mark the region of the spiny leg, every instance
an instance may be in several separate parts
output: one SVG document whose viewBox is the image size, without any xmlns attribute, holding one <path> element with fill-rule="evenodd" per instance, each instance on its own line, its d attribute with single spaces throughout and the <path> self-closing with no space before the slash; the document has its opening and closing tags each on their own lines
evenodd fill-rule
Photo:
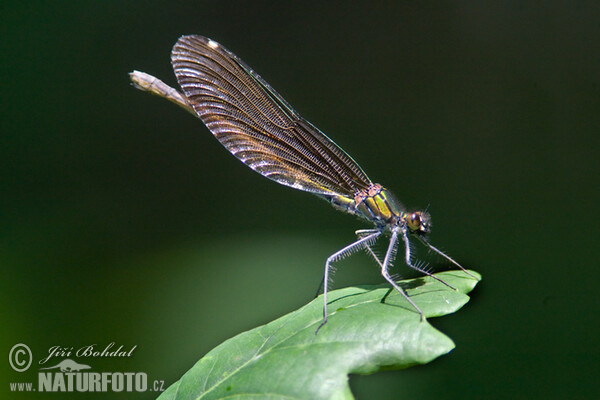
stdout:
<svg viewBox="0 0 600 400">
<path fill-rule="evenodd" d="M 445 258 L 452 263 L 457 266 L 464 272 L 468 275 L 479 281 L 480 279 L 469 272 L 457 262 L 443 252 L 432 245 L 426 240 L 423 238 L 419 237 L 419 240 L 428 247 L 435 252 Z"/>
<path fill-rule="evenodd" d="M 361 238 L 369 235 L 376 232 L 382 232 L 382 229 L 359 229 L 361 230 L 356 230 L 355 233 L 359 239 Z"/>
<path fill-rule="evenodd" d="M 378 232 L 378 236 L 381 234 L 382 230 L 380 229 L 361 229 L 354 232 L 359 240 L 365 237 Z M 323 288 L 324 276 L 320 281 L 316 292 L 314 297 L 317 298 Z M 370 243 L 366 242 L 364 246 L 371 251 L 372 251 L 370 247 Z M 378 259 L 379 264 L 382 265 L 381 264 Z"/>
<path fill-rule="evenodd" d="M 392 258 L 395 248 L 397 244 L 397 239 L 398 233 L 397 229 L 392 229 L 392 233 L 387 251 L 384 260 L 382 264 L 380 262 L 382 276 L 409 302 L 420 315 L 420 320 L 423 321 L 424 317 L 423 313 L 417 305 L 412 301 L 408 295 L 394 280 L 389 274 L 388 268 L 392 262 Z"/>
<path fill-rule="evenodd" d="M 416 270 L 436 280 L 450 288 L 454 290 L 458 290 L 457 289 L 436 276 L 431 273 L 417 264 L 413 263 L 411 259 L 411 250 L 410 243 L 407 232 L 403 230 L 403 239 L 405 246 L 405 261 L 407 265 L 411 268 Z"/>
<path fill-rule="evenodd" d="M 365 250 L 373 257 L 380 267 L 382 267 L 382 263 L 371 247 L 371 244 L 367 243 L 365 245 Z M 355 233 L 359 239 L 377 230 L 373 229 L 362 229 L 364 230 L 359 230 L 355 231 Z"/>
<path fill-rule="evenodd" d="M 323 280 L 323 299 L 324 303 L 323 310 L 323 322 L 318 327 L 315 334 L 327 323 L 327 295 L 328 291 L 329 275 L 332 265 L 332 263 L 342 258 L 363 247 L 371 241 L 375 240 L 382 232 L 379 230 L 375 230 L 370 234 L 361 238 L 355 242 L 343 248 L 330 256 L 325 263 L 325 270 Z"/>
<path fill-rule="evenodd" d="M 413 264 L 407 261 L 407 265 L 412 268 L 436 280 L 454 290 L 457 289 L 444 281 L 417 264 Z M 381 268 L 384 266 L 378 257 L 372 249 L 370 245 L 367 244 L 366 247 L 367 252 L 372 256 Z M 408 253 L 407 260 L 410 260 L 410 245 L 405 238 L 404 242 Z"/>
</svg>

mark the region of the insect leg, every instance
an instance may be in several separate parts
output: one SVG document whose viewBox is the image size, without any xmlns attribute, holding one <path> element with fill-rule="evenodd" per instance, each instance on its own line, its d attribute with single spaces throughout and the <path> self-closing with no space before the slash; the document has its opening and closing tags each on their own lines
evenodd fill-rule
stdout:
<svg viewBox="0 0 600 400">
<path fill-rule="evenodd" d="M 370 234 L 361 238 L 331 255 L 327 260 L 325 264 L 325 270 L 323 280 L 323 299 L 324 303 L 323 310 L 323 321 L 316 330 L 315 334 L 327 323 L 327 299 L 329 279 L 329 275 L 332 267 L 332 263 L 337 261 L 357 250 L 363 248 L 364 246 L 377 239 L 378 236 L 383 232 L 379 230 L 373 230 Z"/>
<path fill-rule="evenodd" d="M 410 244 L 405 241 L 405 245 L 407 249 L 408 254 L 407 259 L 407 265 L 412 268 L 436 280 L 454 290 L 456 290 L 455 288 L 447 283 L 441 279 L 432 274 L 428 271 L 420 266 L 409 261 L 411 257 L 410 256 Z M 381 261 L 372 249 L 371 246 L 367 244 L 366 247 L 367 252 L 371 255 L 381 268 L 383 268 L 383 265 Z"/>
<path fill-rule="evenodd" d="M 411 259 L 411 251 L 410 244 L 408 236 L 405 231 L 403 234 L 403 239 L 405 246 L 406 251 L 405 254 L 405 261 L 407 265 L 411 268 L 416 270 L 436 280 L 454 290 L 457 290 L 455 288 L 441 279 L 437 277 L 425 269 L 421 267 L 417 264 L 413 263 Z"/>
<path fill-rule="evenodd" d="M 449 256 L 429 243 L 428 241 L 423 238 L 419 238 L 420 241 L 432 250 L 438 254 L 445 258 L 452 263 L 460 268 L 463 272 L 479 281 L 480 279 L 469 272 L 457 262 Z"/>
<path fill-rule="evenodd" d="M 383 263 L 379 265 L 381 265 L 381 274 L 399 293 L 403 295 L 406 300 L 413 306 L 415 310 L 419 313 L 421 321 L 423 321 L 424 317 L 423 313 L 416 304 L 412 301 L 408 295 L 394 280 L 389 274 L 388 268 L 391 264 L 394 251 L 397 244 L 398 230 L 396 229 L 392 229 L 392 233 L 387 251 Z M 406 238 L 406 233 L 404 230 L 403 234 Z M 409 254 L 407 250 L 407 257 Z"/>
<path fill-rule="evenodd" d="M 358 239 L 361 239 L 374 233 L 381 233 L 381 229 L 363 229 L 355 231 Z M 367 250 L 369 252 L 374 256 L 381 267 L 381 262 L 377 259 L 371 247 L 372 243 L 367 242 L 363 245 Z M 316 292 L 314 298 L 318 297 L 321 292 L 325 278 L 323 277 L 320 281 Z"/>
</svg>

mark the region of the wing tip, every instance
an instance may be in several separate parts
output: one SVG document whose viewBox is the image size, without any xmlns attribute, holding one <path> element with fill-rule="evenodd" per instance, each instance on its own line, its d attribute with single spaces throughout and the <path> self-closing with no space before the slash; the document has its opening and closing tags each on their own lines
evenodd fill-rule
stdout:
<svg viewBox="0 0 600 400">
<path fill-rule="evenodd" d="M 187 50 L 196 48 L 201 45 L 208 47 L 212 49 L 222 48 L 221 44 L 207 37 L 200 35 L 194 34 L 189 35 L 184 35 L 179 38 L 173 48 L 173 50 L 178 48 L 189 49 Z"/>
</svg>

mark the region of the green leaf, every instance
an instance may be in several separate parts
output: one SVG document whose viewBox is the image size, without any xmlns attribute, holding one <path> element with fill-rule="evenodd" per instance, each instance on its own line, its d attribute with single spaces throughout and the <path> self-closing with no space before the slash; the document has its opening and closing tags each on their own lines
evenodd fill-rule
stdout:
<svg viewBox="0 0 600 400">
<path fill-rule="evenodd" d="M 452 340 L 431 326 L 427 321 L 420 321 L 419 315 L 401 295 L 385 285 L 351 287 L 330 292 L 328 323 L 315 336 L 315 331 L 322 319 L 322 296 L 301 308 L 270 323 L 238 335 L 226 341 L 211 351 L 160 396 L 159 400 L 178 399 L 353 399 L 347 380 L 350 373 L 369 374 L 384 369 L 400 369 L 429 362 L 455 348 Z M 427 317 L 436 317 L 455 312 L 469 301 L 467 294 L 479 282 L 461 271 L 448 271 L 435 275 L 457 289 L 456 291 L 429 277 L 418 278 L 399 282 Z"/>
</svg>

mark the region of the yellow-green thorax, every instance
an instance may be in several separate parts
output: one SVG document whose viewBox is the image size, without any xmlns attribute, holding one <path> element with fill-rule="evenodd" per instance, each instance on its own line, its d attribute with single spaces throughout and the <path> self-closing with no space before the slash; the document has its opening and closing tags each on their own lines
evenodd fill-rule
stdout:
<svg viewBox="0 0 600 400">
<path fill-rule="evenodd" d="M 387 224 L 392 223 L 402 216 L 403 212 L 401 206 L 391 193 L 379 184 L 373 184 L 368 189 L 359 191 L 355 195 L 353 200 L 355 212 L 360 216 L 380 224 Z"/>
<path fill-rule="evenodd" d="M 406 228 L 412 233 L 426 234 L 429 230 L 429 215 L 423 211 L 411 212 L 405 212 L 402 206 L 395 198 L 392 193 L 379 184 L 373 184 L 366 189 L 361 190 L 356 193 L 353 198 L 339 196 L 331 199 L 332 204 L 336 207 L 348 212 L 359 216 L 373 222 L 379 226 L 395 226 L 399 225 Z"/>
</svg>

